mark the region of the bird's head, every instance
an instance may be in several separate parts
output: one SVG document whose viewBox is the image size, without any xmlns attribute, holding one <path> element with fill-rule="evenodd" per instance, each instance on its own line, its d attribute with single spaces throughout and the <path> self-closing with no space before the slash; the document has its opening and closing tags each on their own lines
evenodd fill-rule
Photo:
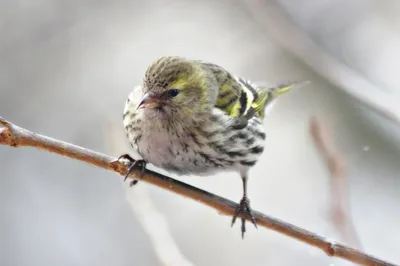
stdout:
<svg viewBox="0 0 400 266">
<path fill-rule="evenodd" d="M 211 108 L 216 99 L 218 93 L 217 89 L 213 89 L 214 79 L 198 61 L 184 59 L 186 58 L 169 56 L 160 58 L 151 64 L 146 71 L 142 86 L 143 96 L 137 108 L 150 114 L 157 113 L 162 116 L 172 117 L 177 119 L 185 117 L 194 117 Z"/>
</svg>

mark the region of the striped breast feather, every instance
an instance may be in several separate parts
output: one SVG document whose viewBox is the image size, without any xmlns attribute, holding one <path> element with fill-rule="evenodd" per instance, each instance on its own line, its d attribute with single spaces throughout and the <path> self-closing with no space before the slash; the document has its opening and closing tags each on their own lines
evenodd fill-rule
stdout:
<svg viewBox="0 0 400 266">
<path fill-rule="evenodd" d="M 263 119 L 266 111 L 270 109 L 274 103 L 276 98 L 289 91 L 295 88 L 297 88 L 309 83 L 309 81 L 290 81 L 274 86 L 264 86 L 258 85 L 249 80 L 244 79 L 239 77 L 236 77 L 237 82 L 241 85 L 241 94 L 231 111 L 231 117 L 239 117 L 243 116 L 248 118 L 248 120 L 255 116 Z"/>
</svg>

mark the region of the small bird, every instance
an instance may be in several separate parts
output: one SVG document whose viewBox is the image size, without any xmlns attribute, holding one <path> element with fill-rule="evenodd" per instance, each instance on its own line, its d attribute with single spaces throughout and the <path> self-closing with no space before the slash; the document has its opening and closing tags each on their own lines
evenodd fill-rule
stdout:
<svg viewBox="0 0 400 266">
<path fill-rule="evenodd" d="M 126 102 L 123 114 L 123 122 L 127 136 L 132 146 L 143 159 L 134 161 L 128 154 L 121 155 L 132 162 L 126 174 L 126 178 L 135 167 L 141 167 L 143 173 L 147 163 L 178 175 L 192 175 L 205 176 L 224 171 L 238 172 L 242 180 L 243 188 L 243 196 L 231 222 L 232 227 L 239 213 L 250 218 L 255 227 L 258 227 L 253 217 L 247 192 L 247 183 L 249 176 L 249 169 L 255 165 L 263 152 L 266 135 L 263 125 L 266 108 L 272 106 L 276 98 L 294 87 L 306 82 L 290 82 L 274 87 L 260 86 L 236 76 L 216 64 L 198 60 L 192 60 L 177 56 L 165 56 L 156 60 L 147 68 L 142 83 L 131 92 Z M 245 225 L 245 218 L 242 218 L 242 239 L 246 230 Z M 139 181 L 135 180 L 130 185 L 135 185 Z"/>
</svg>

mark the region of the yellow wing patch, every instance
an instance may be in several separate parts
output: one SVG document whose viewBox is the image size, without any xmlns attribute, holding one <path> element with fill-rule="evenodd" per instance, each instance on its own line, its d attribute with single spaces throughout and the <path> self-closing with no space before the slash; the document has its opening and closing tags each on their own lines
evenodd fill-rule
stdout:
<svg viewBox="0 0 400 266">
<path fill-rule="evenodd" d="M 299 87 L 309 82 L 307 81 L 299 81 L 289 82 L 273 87 L 265 87 L 254 84 L 250 81 L 247 81 L 241 78 L 234 76 L 232 79 L 224 83 L 220 88 L 216 107 L 224 111 L 230 116 L 234 118 L 244 117 L 250 119 L 253 115 L 262 119 L 264 118 L 265 112 L 265 108 L 273 102 L 278 97 L 296 87 Z"/>
<path fill-rule="evenodd" d="M 233 117 L 238 117 L 243 115 L 246 114 L 249 109 L 256 103 L 255 100 L 256 94 L 248 87 L 241 84 L 242 85 L 241 90 L 242 89 L 240 97 L 238 98 L 233 107 L 230 114 Z"/>
</svg>

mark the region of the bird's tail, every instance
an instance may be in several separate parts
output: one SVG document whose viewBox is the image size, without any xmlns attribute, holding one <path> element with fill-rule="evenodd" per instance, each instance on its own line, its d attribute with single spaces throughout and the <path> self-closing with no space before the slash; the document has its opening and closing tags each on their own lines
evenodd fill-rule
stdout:
<svg viewBox="0 0 400 266">
<path fill-rule="evenodd" d="M 296 89 L 310 83 L 309 81 L 290 81 L 285 83 L 277 85 L 272 87 L 268 86 L 261 87 L 261 86 L 256 88 L 258 95 L 257 103 L 252 107 L 256 109 L 258 115 L 262 118 L 264 118 L 265 114 L 270 110 L 275 102 L 275 99 L 287 92 L 293 89 Z"/>
</svg>

